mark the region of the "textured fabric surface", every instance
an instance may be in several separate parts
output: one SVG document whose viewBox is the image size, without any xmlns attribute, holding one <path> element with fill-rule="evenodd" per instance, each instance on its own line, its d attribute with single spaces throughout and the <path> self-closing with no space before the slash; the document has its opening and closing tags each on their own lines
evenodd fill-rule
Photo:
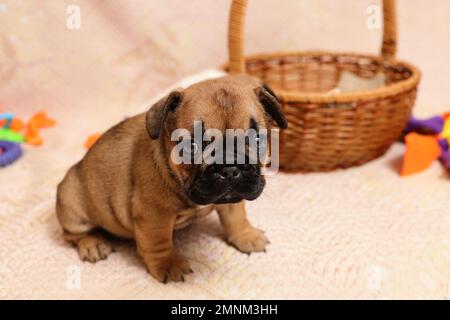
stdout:
<svg viewBox="0 0 450 320">
<path fill-rule="evenodd" d="M 437 162 L 424 173 L 406 178 L 399 178 L 399 167 L 404 148 L 401 144 L 394 145 L 385 156 L 364 166 L 330 173 L 271 176 L 262 198 L 248 204 L 249 217 L 254 225 L 265 230 L 271 242 L 266 254 L 244 255 L 225 244 L 217 216 L 213 214 L 175 235 L 176 246 L 189 257 L 195 273 L 187 278 L 185 283 L 163 285 L 151 278 L 140 261 L 132 242 L 116 241 L 116 252 L 106 260 L 93 265 L 79 261 L 76 250 L 62 240 L 62 233 L 54 214 L 55 188 L 68 168 L 84 154 L 83 143 L 88 135 L 104 130 L 125 117 L 144 110 L 173 83 L 189 74 L 220 64 L 226 59 L 226 23 L 229 1 L 194 0 L 190 1 L 107 0 L 103 1 L 78 0 L 82 14 L 82 28 L 73 32 L 66 28 L 66 7 L 74 1 L 63 0 L 33 1 L 0 1 L 0 110 L 12 111 L 26 120 L 35 110 L 46 109 L 58 122 L 57 127 L 43 130 L 44 145 L 38 148 L 26 146 L 21 160 L 0 172 L 0 298 L 122 298 L 126 299 L 263 298 L 450 298 L 450 184 L 448 175 Z M 277 4 L 277 10 L 269 10 L 273 0 L 250 1 L 247 29 L 247 52 L 320 48 L 377 52 L 380 32 L 366 29 L 366 7 L 379 2 L 370 0 L 284 0 Z M 448 92 L 450 45 L 447 40 L 449 1 L 434 0 L 431 8 L 426 0 L 399 0 L 399 56 L 420 66 L 424 74 L 415 112 L 420 116 L 444 112 L 450 108 L 450 96 Z M 80 288 L 74 287 L 73 274 L 80 271 Z M 212 75 L 207 72 L 180 85 Z"/>
<path fill-rule="evenodd" d="M 62 232 L 54 214 L 55 187 L 69 166 L 84 153 L 79 137 L 65 134 L 63 129 L 58 127 L 45 133 L 46 144 L 40 149 L 27 148 L 25 158 L 2 172 L 2 181 L 14 181 L 14 184 L 2 184 L 1 192 L 5 200 L 0 205 L 0 238 L 2 243 L 0 276 L 1 284 L 0 297 L 6 298 L 217 298 L 253 299 L 263 298 L 449 298 L 448 285 L 450 277 L 450 218 L 447 211 L 449 186 L 447 177 L 438 163 L 425 173 L 405 179 L 400 178 L 398 172 L 403 146 L 396 144 L 386 156 L 362 167 L 330 173 L 289 175 L 281 174 L 269 178 L 267 188 L 258 200 L 247 204 L 250 219 L 254 225 L 265 230 L 271 242 L 265 254 L 244 255 L 226 244 L 217 216 L 213 214 L 189 227 L 175 233 L 175 246 L 189 257 L 195 273 L 184 283 L 163 285 L 151 278 L 140 261 L 132 242 L 116 241 L 117 251 L 106 260 L 93 264 L 79 262 L 76 250 L 62 240 Z M 72 284 L 75 269 L 80 275 L 80 287 L 75 290 Z M 183 84 L 214 74 L 207 72 Z"/>
</svg>

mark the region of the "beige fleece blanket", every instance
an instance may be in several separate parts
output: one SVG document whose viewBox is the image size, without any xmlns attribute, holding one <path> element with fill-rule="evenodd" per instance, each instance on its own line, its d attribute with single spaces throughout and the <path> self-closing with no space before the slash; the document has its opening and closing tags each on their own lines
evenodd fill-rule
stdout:
<svg viewBox="0 0 450 320">
<path fill-rule="evenodd" d="M 26 148 L 24 158 L 1 172 L 1 181 L 10 181 L 0 186 L 3 201 L 0 205 L 0 261 L 1 298 L 51 298 L 188 299 L 211 298 L 219 299 L 302 298 L 449 298 L 450 218 L 448 212 L 450 185 L 448 178 L 438 164 L 425 173 L 408 178 L 400 178 L 398 172 L 403 146 L 395 145 L 385 156 L 362 167 L 329 173 L 286 175 L 282 174 L 269 178 L 268 185 L 262 197 L 247 205 L 251 222 L 265 230 L 271 241 L 267 253 L 248 256 L 240 253 L 226 244 L 216 215 L 210 216 L 175 234 L 176 246 L 189 257 L 195 273 L 184 283 L 160 284 L 148 275 L 136 252 L 133 242 L 116 241 L 117 251 L 106 260 L 93 264 L 79 261 L 76 251 L 62 239 L 62 232 L 54 215 L 55 187 L 69 166 L 83 155 L 82 129 L 74 130 L 70 135 L 61 127 L 45 131 L 45 145 L 39 149 Z M 211 71 L 186 80 L 182 85 L 221 73 Z"/>
</svg>

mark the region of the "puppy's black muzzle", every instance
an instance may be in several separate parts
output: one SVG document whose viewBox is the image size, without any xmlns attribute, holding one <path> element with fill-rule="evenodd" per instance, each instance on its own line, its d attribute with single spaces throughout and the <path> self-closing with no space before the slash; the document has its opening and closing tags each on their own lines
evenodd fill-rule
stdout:
<svg viewBox="0 0 450 320">
<path fill-rule="evenodd" d="M 263 177 L 260 173 L 260 169 L 257 165 L 243 164 L 234 165 L 220 164 L 212 164 L 202 174 L 195 178 L 191 186 L 188 191 L 189 198 L 195 203 L 203 205 L 213 203 L 217 204 L 226 203 L 234 203 L 239 202 L 244 199 L 249 200 L 254 200 L 260 195 L 265 185 L 265 181 Z"/>
</svg>

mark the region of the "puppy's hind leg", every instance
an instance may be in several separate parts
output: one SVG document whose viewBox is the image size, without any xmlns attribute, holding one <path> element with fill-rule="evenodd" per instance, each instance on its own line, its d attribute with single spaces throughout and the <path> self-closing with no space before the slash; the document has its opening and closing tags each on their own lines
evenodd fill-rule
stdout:
<svg viewBox="0 0 450 320">
<path fill-rule="evenodd" d="M 76 191 L 80 190 L 77 177 L 70 172 L 58 187 L 57 197 L 56 212 L 59 221 L 64 230 L 64 239 L 69 242 L 73 243 L 77 247 L 80 259 L 84 261 L 94 262 L 105 259 L 113 250 L 112 246 L 105 236 L 101 231 L 96 229 L 96 225 L 94 224 L 86 213 L 86 208 L 82 205 L 83 201 L 83 197 Z"/>
<path fill-rule="evenodd" d="M 94 263 L 100 260 L 105 260 L 112 251 L 113 253 L 113 248 L 112 246 L 104 234 L 99 230 L 93 230 L 88 233 L 80 234 L 73 234 L 65 232 L 64 239 L 75 244 L 77 248 L 79 256 L 82 261 L 88 261 Z"/>
<path fill-rule="evenodd" d="M 105 259 L 113 250 L 112 246 L 105 236 L 101 231 L 96 229 L 94 225 L 78 215 L 73 214 L 77 211 L 69 210 L 58 198 L 57 209 L 57 214 L 60 222 L 64 230 L 64 239 L 69 242 L 74 244 L 77 248 L 80 259 L 84 261 L 94 262 Z"/>
</svg>

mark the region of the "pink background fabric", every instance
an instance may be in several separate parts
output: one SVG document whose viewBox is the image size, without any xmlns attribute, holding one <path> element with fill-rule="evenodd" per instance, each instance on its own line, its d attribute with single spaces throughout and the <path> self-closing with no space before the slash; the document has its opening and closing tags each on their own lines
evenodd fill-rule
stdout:
<svg viewBox="0 0 450 320">
<path fill-rule="evenodd" d="M 131 1 L 117 0 L 95 1 L 87 0 L 3 1 L 0 8 L 0 106 L 26 116 L 38 108 L 45 108 L 53 113 L 72 110 L 83 110 L 88 117 L 91 109 L 100 108 L 107 110 L 114 107 L 123 110 L 146 99 L 172 82 L 194 72 L 220 65 L 227 59 L 226 38 L 229 0 L 194 0 L 190 1 L 174 0 L 161 1 L 135 0 Z M 380 45 L 380 32 L 366 28 L 367 7 L 380 1 L 330 0 L 285 0 L 276 2 L 276 11 L 272 0 L 250 1 L 246 26 L 246 51 L 250 53 L 286 50 L 325 49 L 377 53 Z M 433 0 L 432 5 L 426 0 L 398 0 L 399 38 L 399 57 L 420 66 L 424 74 L 419 100 L 420 113 L 430 113 L 436 108 L 444 111 L 450 104 L 446 79 L 450 79 L 450 64 L 446 62 L 450 56 L 447 13 L 450 5 L 446 0 Z M 80 5 L 81 13 L 81 30 L 66 29 L 67 7 L 72 4 Z"/>
</svg>

